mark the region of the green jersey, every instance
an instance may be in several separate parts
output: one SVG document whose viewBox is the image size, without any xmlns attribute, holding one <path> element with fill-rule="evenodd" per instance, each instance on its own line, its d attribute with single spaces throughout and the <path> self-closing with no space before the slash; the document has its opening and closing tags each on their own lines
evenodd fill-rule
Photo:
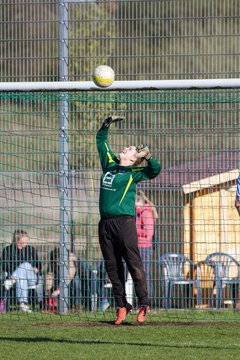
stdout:
<svg viewBox="0 0 240 360">
<path fill-rule="evenodd" d="M 102 218 L 106 218 L 123 215 L 135 216 L 135 204 L 136 186 L 138 182 L 155 178 L 161 172 L 161 165 L 154 159 L 150 159 L 148 162 L 148 166 L 143 167 L 139 166 L 123 166 L 119 165 L 119 159 L 114 154 L 110 148 L 108 142 L 108 127 L 102 127 L 98 132 L 96 137 L 99 156 L 103 172 L 100 182 L 100 197 L 99 204 L 100 214 Z"/>
</svg>

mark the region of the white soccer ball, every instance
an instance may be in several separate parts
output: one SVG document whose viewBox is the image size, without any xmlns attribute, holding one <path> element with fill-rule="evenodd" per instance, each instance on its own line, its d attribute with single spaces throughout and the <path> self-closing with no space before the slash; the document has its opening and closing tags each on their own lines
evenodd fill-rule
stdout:
<svg viewBox="0 0 240 360">
<path fill-rule="evenodd" d="M 114 70 L 110 67 L 106 65 L 100 65 L 94 69 L 92 76 L 93 76 L 93 80 L 96 85 L 100 87 L 107 87 L 111 85 L 114 82 L 115 76 Z"/>
</svg>

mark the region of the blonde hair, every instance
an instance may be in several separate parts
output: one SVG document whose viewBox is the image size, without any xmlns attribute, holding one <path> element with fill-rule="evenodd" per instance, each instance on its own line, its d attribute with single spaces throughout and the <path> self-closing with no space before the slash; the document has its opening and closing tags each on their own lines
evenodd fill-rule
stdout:
<svg viewBox="0 0 240 360">
<path fill-rule="evenodd" d="M 159 218 L 156 207 L 149 199 L 144 193 L 143 191 L 139 190 L 138 191 L 137 195 L 146 203 L 150 205 L 153 213 L 154 219 L 158 219 Z"/>
</svg>

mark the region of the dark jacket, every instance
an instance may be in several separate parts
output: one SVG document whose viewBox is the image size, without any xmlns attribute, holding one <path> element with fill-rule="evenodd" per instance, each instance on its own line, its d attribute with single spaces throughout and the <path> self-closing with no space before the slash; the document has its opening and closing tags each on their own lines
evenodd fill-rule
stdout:
<svg viewBox="0 0 240 360">
<path fill-rule="evenodd" d="M 53 286 L 52 291 L 53 291 L 60 287 L 60 253 L 59 248 L 56 248 L 50 252 L 50 260 L 48 264 L 47 271 L 48 274 L 50 272 L 53 273 Z M 76 269 L 75 278 L 77 275 L 81 282 L 81 287 L 85 289 L 87 289 L 89 284 L 89 280 L 91 277 L 91 270 L 88 266 L 87 262 L 85 262 L 82 260 L 77 260 L 73 262 Z M 74 278 L 71 281 L 70 285 L 71 285 Z"/>
<path fill-rule="evenodd" d="M 108 128 L 102 128 L 97 133 L 96 139 L 99 156 L 103 172 L 100 182 L 100 192 L 99 207 L 101 218 L 106 218 L 125 215 L 135 216 L 135 199 L 137 183 L 155 178 L 161 172 L 161 166 L 159 162 L 153 158 L 149 160 L 147 166 L 123 166 L 119 165 L 119 161 L 114 154 L 111 149 L 108 142 Z"/>
<path fill-rule="evenodd" d="M 33 267 L 38 269 L 40 275 L 41 273 L 41 263 L 38 258 L 38 254 L 36 249 L 32 246 L 28 245 L 20 250 L 14 243 L 3 249 L 1 262 L 2 266 L 2 273 L 7 272 L 9 277 L 22 263 L 26 262 L 30 263 Z"/>
</svg>

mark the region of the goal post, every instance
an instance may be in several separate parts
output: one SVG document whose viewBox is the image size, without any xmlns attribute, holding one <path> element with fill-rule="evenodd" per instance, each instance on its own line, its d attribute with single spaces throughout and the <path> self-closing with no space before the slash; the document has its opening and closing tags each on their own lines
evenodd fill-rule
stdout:
<svg viewBox="0 0 240 360">
<path fill-rule="evenodd" d="M 91 81 L 68 81 L 46 82 L 0 82 L 0 91 L 71 91 L 87 91 L 91 90 L 96 91 L 116 91 L 141 90 L 186 89 L 198 89 L 203 88 L 207 89 L 220 88 L 240 88 L 240 77 L 235 79 L 197 79 L 175 80 L 146 80 L 124 81 L 115 81 L 112 85 L 107 88 L 100 88 Z"/>
<path fill-rule="evenodd" d="M 240 261 L 238 249 L 240 245 L 239 241 L 240 225 L 234 206 L 234 195 L 239 169 L 240 128 L 239 124 L 240 106 L 240 79 L 209 79 L 205 80 L 116 81 L 108 88 L 100 89 L 92 82 L 64 82 L 0 83 L 0 150 L 1 154 L 0 171 L 0 184 L 1 218 L 0 240 L 1 250 L 10 244 L 15 229 L 27 229 L 31 242 L 38 250 L 43 266 L 44 278 L 47 272 L 51 253 L 56 247 L 60 248 L 59 271 L 56 283 L 60 288 L 58 311 L 63 314 L 80 307 L 87 311 L 99 311 L 103 299 L 109 302 L 111 311 L 114 307 L 114 301 L 103 269 L 101 253 L 98 243 L 97 225 L 99 220 L 98 205 L 99 180 L 101 173 L 95 142 L 95 135 L 105 117 L 112 113 L 122 115 L 126 121 L 116 126 L 111 126 L 109 142 L 116 155 L 124 145 L 146 143 L 162 165 L 162 171 L 156 179 L 138 184 L 139 189 L 149 199 L 156 213 L 149 283 L 152 307 L 156 309 L 156 313 L 165 306 L 166 302 L 160 263 L 160 255 L 171 252 L 183 254 L 195 263 L 202 263 L 209 254 L 215 252 L 226 252 Z M 196 289 L 189 295 L 185 288 L 174 289 L 171 305 L 173 310 L 180 308 L 196 310 Z M 201 278 L 203 306 L 212 306 L 209 301 L 210 288 L 213 280 L 212 273 L 206 278 Z M 73 283 L 69 269 L 75 262 L 80 283 Z M 222 308 L 230 296 L 226 290 L 221 303 Z M 76 255 L 75 261 L 68 256 L 71 251 Z M 90 306 L 94 294 L 94 306 Z M 190 275 L 186 267 L 186 276 Z M 133 305 L 137 303 L 134 297 Z"/>
</svg>

